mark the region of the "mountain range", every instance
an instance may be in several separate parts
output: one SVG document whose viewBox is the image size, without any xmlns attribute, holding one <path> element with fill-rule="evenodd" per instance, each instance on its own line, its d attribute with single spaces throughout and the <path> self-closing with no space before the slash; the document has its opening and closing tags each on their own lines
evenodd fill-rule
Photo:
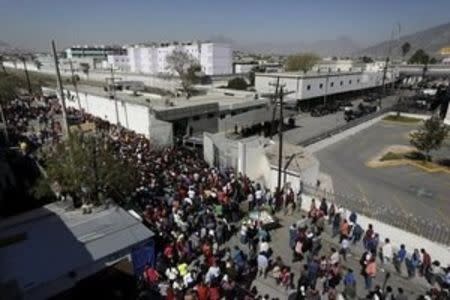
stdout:
<svg viewBox="0 0 450 300">
<path fill-rule="evenodd" d="M 403 44 L 407 42 L 411 44 L 411 50 L 407 53 L 407 57 L 413 54 L 417 49 L 422 49 L 432 56 L 439 56 L 439 51 L 441 48 L 450 46 L 450 23 L 447 23 L 424 30 L 413 34 L 407 35 L 391 41 L 385 41 L 364 49 L 354 51 L 353 55 L 358 56 L 383 57 L 387 56 L 389 54 L 394 57 L 401 57 L 402 53 L 401 48 Z"/>
<path fill-rule="evenodd" d="M 288 55 L 290 54 L 302 52 L 313 52 L 323 57 L 330 56 L 348 56 L 358 50 L 362 49 L 362 46 L 345 35 L 333 40 L 321 40 L 309 43 L 300 41 L 288 43 L 277 43 L 265 42 L 248 44 L 236 45 L 237 50 L 248 52 L 268 54 Z"/>
</svg>

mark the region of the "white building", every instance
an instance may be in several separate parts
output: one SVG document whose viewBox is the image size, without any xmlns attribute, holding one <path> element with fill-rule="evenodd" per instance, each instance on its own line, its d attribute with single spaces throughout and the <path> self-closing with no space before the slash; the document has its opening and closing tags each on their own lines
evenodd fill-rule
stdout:
<svg viewBox="0 0 450 300">
<path fill-rule="evenodd" d="M 236 74 L 245 74 L 250 72 L 254 67 L 258 66 L 258 63 L 254 62 L 235 62 L 233 65 L 233 73 Z"/>
<path fill-rule="evenodd" d="M 129 71 L 130 69 L 130 63 L 129 56 L 127 55 L 108 55 L 107 58 L 106 63 L 106 67 L 112 67 L 117 70 L 124 71 Z"/>
<path fill-rule="evenodd" d="M 86 45 L 82 46 L 73 46 L 69 48 L 65 49 L 66 57 L 68 59 L 88 57 L 101 58 L 105 58 L 109 55 L 122 55 L 126 54 L 126 50 L 120 47 L 107 46 L 101 45 L 103 46 L 93 46 Z"/>
<path fill-rule="evenodd" d="M 130 71 L 140 73 L 151 74 L 170 73 L 167 63 L 167 56 L 171 54 L 174 50 L 179 49 L 188 53 L 200 64 L 203 72 L 207 75 L 219 75 L 232 73 L 232 50 L 230 46 L 226 44 L 208 43 L 189 43 L 179 44 L 175 43 L 171 44 L 166 43 L 158 46 L 139 46 L 131 47 L 127 49 L 129 59 Z"/>
<path fill-rule="evenodd" d="M 381 86 L 382 82 L 383 72 L 381 71 L 376 72 L 362 71 L 353 71 L 349 72 L 308 72 L 307 74 L 290 72 L 278 73 L 255 73 L 255 88 L 258 93 L 273 93 L 275 88 L 273 85 L 279 77 L 280 79 L 280 84 L 285 84 L 285 90 L 294 93 L 288 97 L 300 100 L 321 97 L 325 95 L 330 95 L 344 93 L 359 90 L 369 89 L 374 87 Z M 386 76 L 386 83 L 391 82 L 394 77 L 393 73 L 389 71 Z"/>
</svg>

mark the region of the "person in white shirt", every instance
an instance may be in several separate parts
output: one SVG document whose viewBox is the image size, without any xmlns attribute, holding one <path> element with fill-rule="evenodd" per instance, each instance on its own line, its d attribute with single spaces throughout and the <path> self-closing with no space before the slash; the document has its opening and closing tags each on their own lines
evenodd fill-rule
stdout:
<svg viewBox="0 0 450 300">
<path fill-rule="evenodd" d="M 214 263 L 208 270 L 205 277 L 205 281 L 206 283 L 210 283 L 213 279 L 218 278 L 220 274 L 220 268 Z"/>
<path fill-rule="evenodd" d="M 389 239 L 387 238 L 386 237 L 385 242 L 381 249 L 382 253 L 382 263 L 384 264 L 387 262 L 392 262 L 393 256 L 393 249 Z"/>
<path fill-rule="evenodd" d="M 268 260 L 266 256 L 260 253 L 257 258 L 258 270 L 258 276 L 264 276 L 264 278 L 266 277 L 267 273 L 268 264 Z"/>
<path fill-rule="evenodd" d="M 332 253 L 330 257 L 330 265 L 335 265 L 333 264 L 339 263 L 340 259 L 339 253 L 337 252 L 335 248 L 331 248 L 331 251 Z"/>
<path fill-rule="evenodd" d="M 269 243 L 265 240 L 263 240 L 260 244 L 259 253 L 265 253 L 267 254 L 270 248 L 270 247 Z"/>
<path fill-rule="evenodd" d="M 347 261 L 347 255 L 349 251 L 349 248 L 350 242 L 348 238 L 343 238 L 341 244 L 340 253 L 343 257 L 344 261 Z"/>
</svg>

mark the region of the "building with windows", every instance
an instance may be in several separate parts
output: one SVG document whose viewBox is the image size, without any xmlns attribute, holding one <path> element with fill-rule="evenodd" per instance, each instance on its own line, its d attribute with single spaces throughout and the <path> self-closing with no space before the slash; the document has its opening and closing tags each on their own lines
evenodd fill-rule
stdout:
<svg viewBox="0 0 450 300">
<path fill-rule="evenodd" d="M 258 93 L 264 94 L 273 93 L 275 89 L 273 85 L 279 77 L 280 79 L 280 84 L 285 84 L 285 90 L 293 93 L 289 97 L 299 100 L 304 100 L 333 95 L 342 94 L 350 92 L 374 88 L 382 85 L 383 71 L 373 71 L 321 72 L 309 72 L 305 74 L 296 72 L 268 73 L 255 73 L 255 88 Z M 394 72 L 389 70 L 386 75 L 386 83 L 392 82 L 395 78 Z"/>
<path fill-rule="evenodd" d="M 130 71 L 139 73 L 152 74 L 171 73 L 167 64 L 167 57 L 176 50 L 180 50 L 186 52 L 199 63 L 203 72 L 207 75 L 223 75 L 232 73 L 232 50 L 229 44 L 209 43 L 164 43 L 157 45 L 144 46 L 140 45 L 127 48 L 127 51 L 129 59 Z"/>
<path fill-rule="evenodd" d="M 123 71 L 125 72 L 130 70 L 129 56 L 127 55 L 109 55 L 108 54 L 106 62 L 106 66 L 104 63 L 104 68 L 112 67 L 116 70 Z"/>
<path fill-rule="evenodd" d="M 108 55 L 126 55 L 126 49 L 121 47 L 109 46 L 93 46 L 85 45 L 83 46 L 73 46 L 69 48 L 65 49 L 66 58 L 70 59 L 77 58 L 91 57 L 96 58 L 102 58 L 106 59 Z"/>
<path fill-rule="evenodd" d="M 233 65 L 233 73 L 236 74 L 245 74 L 250 72 L 253 68 L 258 66 L 259 64 L 256 62 L 252 61 L 246 62 L 241 61 L 239 62 L 234 62 Z"/>
</svg>

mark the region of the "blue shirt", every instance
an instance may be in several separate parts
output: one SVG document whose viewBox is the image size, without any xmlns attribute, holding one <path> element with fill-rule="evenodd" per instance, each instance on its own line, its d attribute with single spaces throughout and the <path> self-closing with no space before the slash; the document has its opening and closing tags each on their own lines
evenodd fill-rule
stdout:
<svg viewBox="0 0 450 300">
<path fill-rule="evenodd" d="M 344 279 L 344 285 L 346 286 L 350 286 L 348 285 L 352 286 L 356 284 L 356 280 L 353 273 L 347 273 Z"/>
<path fill-rule="evenodd" d="M 403 261 L 405 258 L 407 253 L 405 249 L 400 249 L 397 254 L 397 258 L 399 261 Z"/>
</svg>

